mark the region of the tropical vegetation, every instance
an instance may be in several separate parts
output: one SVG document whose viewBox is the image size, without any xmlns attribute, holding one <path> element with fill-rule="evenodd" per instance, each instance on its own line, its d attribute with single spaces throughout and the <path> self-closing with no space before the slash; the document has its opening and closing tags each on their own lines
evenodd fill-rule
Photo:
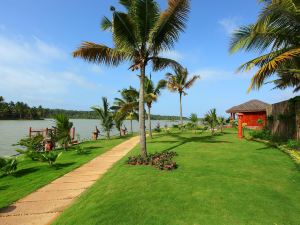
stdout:
<svg viewBox="0 0 300 225">
<path fill-rule="evenodd" d="M 110 108 L 108 101 L 106 97 L 102 97 L 102 107 L 98 106 L 95 106 L 91 108 L 98 113 L 102 128 L 105 131 L 107 140 L 108 139 L 110 139 L 110 133 L 114 125 L 114 117 L 113 113 Z"/>
<path fill-rule="evenodd" d="M 69 146 L 70 143 L 72 139 L 71 138 L 70 132 L 72 127 L 73 127 L 73 123 L 69 121 L 69 118 L 64 114 L 59 114 L 54 116 L 56 122 L 55 131 L 55 136 L 53 141 L 58 141 L 59 145 L 60 143 L 63 147 L 65 151 Z"/>
<path fill-rule="evenodd" d="M 122 61 L 130 61 L 130 69 L 133 71 L 139 70 L 140 74 L 139 77 L 140 81 L 139 96 L 139 116 L 140 150 L 143 157 L 147 157 L 145 125 L 144 94 L 144 88 L 147 65 L 152 64 L 152 70 L 156 71 L 164 69 L 167 67 L 181 67 L 175 60 L 161 57 L 160 53 L 167 51 L 173 48 L 175 43 L 179 38 L 179 34 L 184 30 L 187 21 L 189 10 L 189 0 L 172 0 L 168 1 L 168 5 L 166 10 L 160 11 L 158 3 L 153 0 L 148 1 L 142 0 L 137 0 L 131 1 L 127 0 L 123 0 L 119 2 L 125 10 L 124 12 L 118 10 L 113 6 L 111 7 L 112 15 L 112 19 L 104 17 L 101 23 L 102 29 L 112 33 L 114 47 L 109 47 L 102 44 L 98 44 L 90 42 L 83 42 L 79 48 L 73 52 L 73 56 L 82 58 L 88 62 L 104 64 L 111 66 L 118 66 Z"/>
<path fill-rule="evenodd" d="M 214 107 L 213 109 L 211 109 L 205 114 L 204 118 L 204 122 L 210 127 L 211 133 L 213 135 L 215 134 L 215 130 L 218 124 L 218 120 L 216 110 Z"/>
<path fill-rule="evenodd" d="M 174 69 L 174 73 L 176 74 L 168 73 L 166 74 L 167 86 L 170 91 L 179 93 L 180 113 L 181 128 L 183 128 L 183 124 L 182 105 L 182 97 L 183 95 L 187 95 L 186 89 L 188 89 L 192 87 L 192 86 L 196 81 L 196 80 L 200 78 L 200 76 L 196 75 L 192 76 L 189 80 L 188 77 L 189 74 L 187 68 L 177 67 Z"/>
<path fill-rule="evenodd" d="M 151 110 L 153 102 L 156 102 L 161 92 L 161 90 L 165 88 L 166 86 L 166 80 L 159 80 L 156 86 L 155 85 L 153 81 L 151 80 L 151 76 L 150 74 L 150 78 L 146 77 L 145 78 L 145 102 L 147 106 L 148 110 L 147 113 L 148 119 L 148 123 L 149 135 L 151 139 L 152 137 L 151 116 Z"/>
<path fill-rule="evenodd" d="M 300 90 L 300 66 L 299 62 L 300 48 L 300 39 L 298 34 L 300 29 L 300 19 L 299 14 L 300 6 L 298 0 L 261 0 L 264 5 L 255 23 L 245 26 L 240 27 L 234 34 L 230 46 L 230 51 L 234 53 L 241 50 L 257 52 L 262 52 L 260 56 L 245 63 L 239 67 L 239 71 L 243 70 L 248 71 L 254 68 L 258 68 L 250 83 L 249 90 L 260 88 L 272 75 L 276 75 L 278 78 L 270 82 L 275 84 L 275 88 L 284 89 L 288 87 L 293 87 L 295 92 Z"/>
<path fill-rule="evenodd" d="M 121 98 L 115 98 L 113 106 L 110 108 L 115 111 L 116 119 L 118 120 L 122 120 L 126 119 L 130 120 L 130 128 L 131 134 L 133 133 L 132 122 L 133 120 L 137 120 L 138 118 L 138 108 L 139 104 L 138 100 L 139 96 L 139 92 L 134 88 L 130 86 L 128 89 L 125 88 L 120 91 Z"/>
</svg>

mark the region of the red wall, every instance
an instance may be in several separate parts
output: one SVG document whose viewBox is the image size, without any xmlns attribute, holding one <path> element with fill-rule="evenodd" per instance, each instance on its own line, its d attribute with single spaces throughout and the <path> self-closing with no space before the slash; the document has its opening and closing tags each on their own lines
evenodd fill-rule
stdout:
<svg viewBox="0 0 300 225">
<path fill-rule="evenodd" d="M 266 125 L 266 112 L 253 112 L 247 113 L 248 112 L 244 113 L 243 114 L 243 119 L 242 123 L 247 123 L 247 126 L 262 126 L 256 122 L 258 121 L 256 120 L 261 119 L 264 121 L 264 125 Z"/>
</svg>

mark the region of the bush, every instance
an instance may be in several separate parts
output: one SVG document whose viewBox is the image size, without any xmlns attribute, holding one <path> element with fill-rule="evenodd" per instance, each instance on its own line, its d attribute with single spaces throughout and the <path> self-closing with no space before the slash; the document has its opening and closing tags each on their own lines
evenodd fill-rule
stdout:
<svg viewBox="0 0 300 225">
<path fill-rule="evenodd" d="M 51 152 L 46 152 L 42 154 L 41 154 L 43 161 L 48 162 L 48 163 L 51 167 L 61 155 L 63 153 L 61 152 L 49 151 Z"/>
<path fill-rule="evenodd" d="M 161 133 L 160 123 L 157 123 L 156 127 L 155 127 L 154 131 L 159 133 L 160 131 Z"/>
<path fill-rule="evenodd" d="M 162 152 L 158 152 L 153 154 L 149 154 L 148 157 L 144 158 L 140 155 L 136 156 L 130 156 L 126 162 L 126 163 L 132 165 L 151 165 L 161 170 L 172 170 L 177 168 L 177 166 L 176 162 L 172 161 L 173 156 L 177 156 L 177 153 L 173 151 L 164 151 Z"/>
<path fill-rule="evenodd" d="M 290 139 L 287 141 L 287 147 L 293 149 L 300 149 L 300 142 L 296 140 Z"/>
<path fill-rule="evenodd" d="M 90 150 L 88 149 L 83 148 L 80 144 L 79 144 L 75 146 L 75 150 L 77 154 L 81 155 L 85 154 L 89 154 L 90 152 Z"/>
<path fill-rule="evenodd" d="M 256 138 L 266 140 L 271 140 L 272 138 L 271 132 L 268 130 L 265 129 L 261 130 L 253 130 L 249 132 L 250 136 L 253 136 L 251 137 Z"/>
<path fill-rule="evenodd" d="M 172 127 L 175 128 L 179 128 L 179 125 L 177 124 L 173 124 Z"/>
<path fill-rule="evenodd" d="M 0 158 L 0 168 L 2 172 L 6 175 L 10 175 L 11 174 L 17 170 L 17 166 L 18 162 L 16 158 L 17 157 L 11 157 L 7 158 Z"/>
<path fill-rule="evenodd" d="M 18 145 L 26 148 L 26 150 L 21 149 L 17 149 L 16 151 L 27 156 L 27 157 L 33 159 L 31 160 L 36 161 L 40 160 L 41 156 L 41 154 L 40 153 L 44 151 L 43 139 L 44 139 L 42 135 L 38 135 L 31 137 L 22 139 L 16 144 L 14 146 Z"/>
</svg>

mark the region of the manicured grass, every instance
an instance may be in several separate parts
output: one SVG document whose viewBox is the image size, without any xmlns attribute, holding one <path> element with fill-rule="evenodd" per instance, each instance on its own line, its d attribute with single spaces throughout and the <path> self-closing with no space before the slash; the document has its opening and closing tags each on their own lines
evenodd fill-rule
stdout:
<svg viewBox="0 0 300 225">
<path fill-rule="evenodd" d="M 85 154 L 81 155 L 77 154 L 75 150 L 70 148 L 70 151 L 63 151 L 63 153 L 56 163 L 51 168 L 46 162 L 36 162 L 22 156 L 20 157 L 19 161 L 18 169 L 14 175 L 6 176 L 0 174 L 0 209 L 23 197 L 54 180 L 59 177 L 67 173 L 92 159 L 93 158 L 103 153 L 127 139 L 132 136 L 128 136 L 126 137 L 118 138 L 114 138 L 110 140 L 101 140 L 82 143 L 83 148 L 90 150 L 89 154 Z"/>
<path fill-rule="evenodd" d="M 117 163 L 109 172 L 78 199 L 73 206 L 65 210 L 62 214 L 53 224 L 63 225 L 72 224 L 107 225 L 126 224 L 130 225 L 135 224 L 163 225 L 167 224 L 232 225 L 254 225 L 258 224 L 265 225 L 296 225 L 300 224 L 300 173 L 299 168 L 287 155 L 280 151 L 264 144 L 245 140 L 238 140 L 234 131 L 227 130 L 225 135 L 212 137 L 207 133 L 201 135 L 192 133 L 175 133 L 167 135 L 158 135 L 148 142 L 148 148 L 150 152 L 160 151 L 168 149 L 177 151 L 179 155 L 174 158 L 180 166 L 176 171 L 161 171 L 149 166 L 133 166 L 125 165 L 126 157 Z M 139 153 L 137 148 L 129 154 Z"/>
</svg>

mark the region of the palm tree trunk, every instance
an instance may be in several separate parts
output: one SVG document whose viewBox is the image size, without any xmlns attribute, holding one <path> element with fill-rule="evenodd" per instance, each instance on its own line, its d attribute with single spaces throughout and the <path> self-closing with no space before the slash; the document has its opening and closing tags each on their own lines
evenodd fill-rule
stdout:
<svg viewBox="0 0 300 225">
<path fill-rule="evenodd" d="M 180 97 L 180 115 L 181 127 L 181 131 L 183 128 L 183 124 L 182 111 L 182 93 L 181 92 L 179 93 Z"/>
<path fill-rule="evenodd" d="M 152 134 L 151 123 L 151 108 L 152 107 L 148 106 L 148 119 L 149 133 L 150 138 L 152 138 Z"/>
<path fill-rule="evenodd" d="M 131 134 L 133 134 L 132 121 L 132 117 L 130 120 L 130 126 Z"/>
<path fill-rule="evenodd" d="M 108 131 L 106 131 L 106 135 L 107 139 L 110 139 L 110 132 Z"/>
<path fill-rule="evenodd" d="M 141 155 L 144 159 L 145 158 L 147 157 L 146 140 L 145 123 L 145 119 L 144 100 L 144 88 L 145 70 L 145 65 L 142 65 L 141 68 L 140 82 L 139 99 L 139 120 L 140 138 L 140 147 Z"/>
</svg>

